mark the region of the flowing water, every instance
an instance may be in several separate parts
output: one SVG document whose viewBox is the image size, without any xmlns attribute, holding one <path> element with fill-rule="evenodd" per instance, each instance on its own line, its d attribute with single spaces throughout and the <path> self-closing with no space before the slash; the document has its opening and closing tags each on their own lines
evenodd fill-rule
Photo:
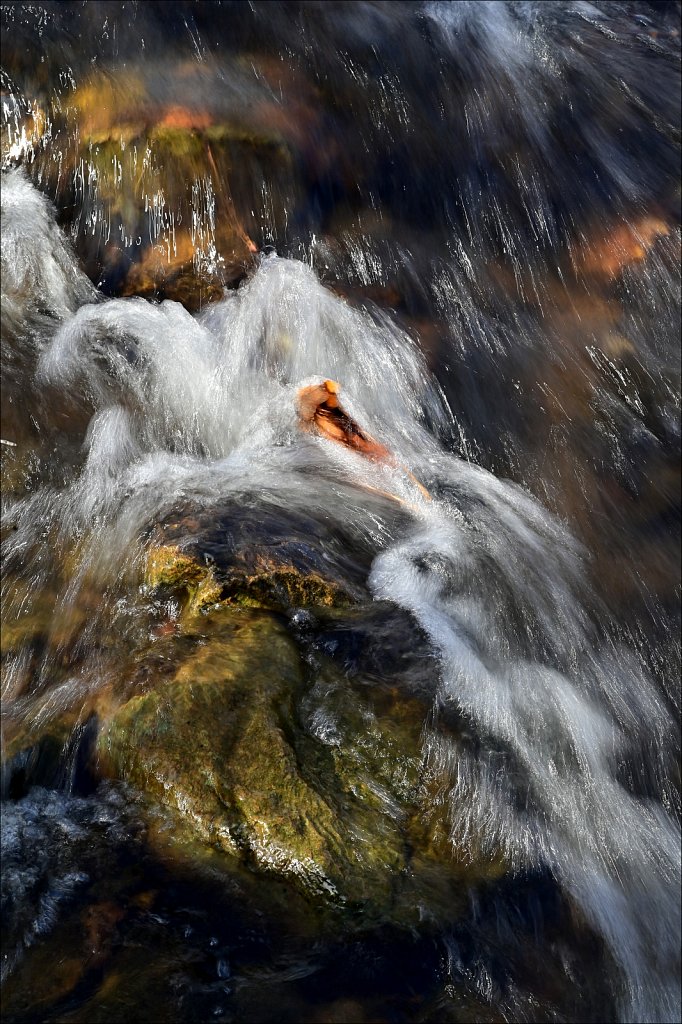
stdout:
<svg viewBox="0 0 682 1024">
<path fill-rule="evenodd" d="M 92 979 L 32 1006 L 22 994 L 46 968 L 39 951 L 50 934 L 72 935 L 78 899 L 96 879 L 140 873 L 133 887 L 97 882 L 111 917 L 153 888 L 163 907 L 127 945 L 155 949 L 148 970 L 168 1001 L 152 1006 L 139 991 L 101 1019 L 375 1020 L 583 1020 L 672 1021 L 680 1018 L 679 567 L 679 4 L 486 3 L 13 5 L 2 8 L 9 58 L 3 81 L 5 160 L 2 181 L 3 531 L 3 734 L 43 729 L 73 708 L 81 716 L 50 776 L 21 754 L 4 767 L 3 900 L 10 924 L 2 961 L 12 1020 L 92 1020 Z M 503 858 L 505 881 L 472 887 L 462 910 L 427 904 L 412 935 L 371 928 L 347 942 L 308 934 L 292 895 L 263 914 L 248 881 L 236 896 L 223 883 L 154 861 L 133 791 L 92 777 L 84 741 L 91 712 L 121 701 L 117 680 L 130 677 L 170 621 L 179 632 L 162 641 L 170 662 L 182 652 L 180 608 L 157 598 L 143 580 L 154 527 L 187 506 L 209 516 L 228 506 L 257 533 L 299 522 L 319 558 L 390 617 L 374 626 L 380 661 L 413 644 L 397 680 L 421 699 L 423 761 L 450 781 L 443 793 L 453 858 Z M 187 112 L 259 137 L 271 130 L 289 156 L 231 156 L 229 202 L 214 135 L 194 180 L 163 180 L 162 135 L 140 153 L 120 125 L 159 116 L 159 106 Z M 327 378 L 340 382 L 344 410 L 394 456 L 382 464 L 299 426 L 297 391 Z M 168 267 L 192 223 L 192 302 L 133 276 L 147 245 L 161 247 Z M 88 127 L 81 93 L 99 75 L 124 91 L 114 128 Z M 315 617 L 294 609 L 286 626 L 304 652 L 335 649 Z M 252 242 L 237 275 L 220 254 L 220 223 Z M 335 727 L 322 698 L 306 727 L 322 741 Z M 174 983 L 180 962 L 200 964 L 193 982 Z M 355 962 L 382 963 L 354 987 Z"/>
</svg>

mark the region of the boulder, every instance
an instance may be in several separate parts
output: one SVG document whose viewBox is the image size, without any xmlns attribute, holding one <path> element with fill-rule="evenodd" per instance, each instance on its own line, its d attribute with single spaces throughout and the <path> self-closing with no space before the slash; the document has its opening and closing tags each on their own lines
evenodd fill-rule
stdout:
<svg viewBox="0 0 682 1024">
<path fill-rule="evenodd" d="M 167 851 L 169 833 L 178 858 L 230 875 L 243 872 L 284 882 L 323 914 L 342 914 L 347 926 L 383 921 L 409 928 L 423 918 L 452 920 L 472 880 L 496 876 L 505 869 L 500 858 L 473 853 L 459 859 L 451 840 L 453 817 L 451 768 L 459 739 L 451 725 L 440 740 L 453 746 L 452 757 L 429 762 L 422 735 L 432 707 L 433 662 L 424 656 L 424 639 L 409 617 L 390 605 L 373 602 L 364 585 L 372 553 L 356 541 L 349 523 L 343 536 L 299 511 L 259 501 L 259 516 L 248 515 L 249 500 L 241 500 L 179 510 L 151 531 L 142 601 L 168 614 L 118 667 L 106 686 L 68 706 L 13 723 L 4 745 L 6 793 L 17 797 L 35 782 L 49 786 L 93 786 L 103 777 L 130 784 L 140 795 L 157 849 Z M 8 655 L 43 627 L 38 608 L 7 637 Z M 62 624 L 75 629 L 76 617 Z"/>
<path fill-rule="evenodd" d="M 95 750 L 100 771 L 128 782 L 174 814 L 176 843 L 226 854 L 225 865 L 236 859 L 254 870 L 292 881 L 305 896 L 322 907 L 363 911 L 364 922 L 376 916 L 402 923 L 416 923 L 426 904 L 432 916 L 453 912 L 472 869 L 456 862 L 446 838 L 449 833 L 447 802 L 431 806 L 433 781 L 423 763 L 421 737 L 425 708 L 419 700 L 396 691 L 378 715 L 368 692 L 361 693 L 327 661 L 318 660 L 314 670 L 302 658 L 298 647 L 278 618 L 260 610 L 221 608 L 196 617 L 187 656 L 163 682 L 127 701 L 100 729 Z M 500 861 L 477 864 L 474 875 L 494 875 L 504 868 Z"/>
</svg>

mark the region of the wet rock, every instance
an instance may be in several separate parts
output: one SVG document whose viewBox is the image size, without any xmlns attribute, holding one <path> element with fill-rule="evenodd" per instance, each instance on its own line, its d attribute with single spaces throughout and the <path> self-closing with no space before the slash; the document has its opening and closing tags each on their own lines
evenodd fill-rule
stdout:
<svg viewBox="0 0 682 1024">
<path fill-rule="evenodd" d="M 22 104 L 3 90 L 2 99 L 4 107 L 3 118 L 9 130 L 3 130 L 0 136 L 0 160 L 3 168 L 13 166 L 25 160 L 32 161 L 42 145 L 43 149 L 49 140 L 51 126 L 45 110 L 35 101 L 31 106 L 25 100 Z"/>
<path fill-rule="evenodd" d="M 588 241 L 571 254 L 573 267 L 578 274 L 605 280 L 613 279 L 621 275 L 625 268 L 644 260 L 658 238 L 670 235 L 670 226 L 658 216 L 645 216 L 629 222 L 611 225 L 606 234 L 603 229 L 594 231 Z"/>
<path fill-rule="evenodd" d="M 7 504 L 18 494 L 23 490 L 27 489 L 27 483 L 30 479 L 33 453 L 30 449 L 19 447 L 18 443 L 4 438 L 0 450 L 0 491 L 3 501 L 7 500 Z M 17 528 L 16 523 L 3 516 L 3 520 L 1 528 L 3 537 L 7 533 Z"/>
<path fill-rule="evenodd" d="M 100 769 L 129 782 L 176 814 L 178 841 L 220 851 L 256 870 L 290 880 L 309 898 L 320 905 L 394 917 L 402 923 L 417 919 L 419 905 L 427 904 L 433 914 L 456 907 L 471 869 L 462 866 L 437 842 L 437 832 L 448 833 L 447 822 L 437 823 L 425 812 L 430 795 L 424 787 L 421 742 L 424 707 L 419 701 L 395 693 L 389 714 L 376 715 L 368 694 L 359 694 L 326 663 L 311 672 L 287 631 L 270 613 L 224 608 L 201 617 L 195 646 L 164 684 L 130 700 L 104 725 L 96 743 Z M 500 863 L 483 862 L 475 867 L 482 874 L 499 872 Z M 448 815 L 441 804 L 435 816 Z"/>
<path fill-rule="evenodd" d="M 334 537 L 317 521 L 289 509 L 279 508 L 270 510 L 261 501 L 257 518 L 248 514 L 249 502 L 242 505 L 227 503 L 211 509 L 180 511 L 154 529 L 147 560 L 146 581 L 153 590 L 176 595 L 189 615 L 218 603 L 285 611 L 301 607 L 343 607 L 369 598 L 364 583 L 371 557 L 338 533 Z"/>
<path fill-rule="evenodd" d="M 3 726 L 0 748 L 2 764 L 2 794 L 16 799 L 34 785 L 90 791 L 94 781 L 86 764 L 98 719 L 107 715 L 114 699 L 112 685 L 90 686 L 87 681 L 89 659 L 107 656 L 107 651 L 120 650 L 121 630 L 110 630 L 97 619 L 102 607 L 102 590 L 84 582 L 68 601 L 59 600 L 59 593 L 77 571 L 79 561 L 73 551 L 65 556 L 61 575 L 20 578 L 10 567 L 10 557 L 5 557 L 0 644 L 0 661 L 2 672 Z M 94 646 L 84 641 L 89 632 L 98 636 Z M 125 669 L 121 672 L 120 655 L 116 655 L 119 671 L 125 681 Z"/>
<path fill-rule="evenodd" d="M 83 180 L 75 186 L 93 219 L 107 226 L 97 243 L 78 231 L 75 244 L 90 273 L 106 291 L 126 296 L 135 295 L 180 301 L 192 311 L 222 296 L 223 290 L 241 280 L 251 265 L 256 246 L 248 235 L 235 208 L 230 185 L 231 147 L 239 145 L 226 128 L 208 133 L 190 111 L 183 120 L 176 109 L 170 121 L 166 112 L 151 110 L 151 122 L 142 125 L 114 124 L 90 137 L 86 131 L 87 151 L 76 153 L 76 161 L 81 160 Z M 92 189 L 85 188 L 85 176 L 94 182 Z"/>
<path fill-rule="evenodd" d="M 89 615 L 88 597 L 92 598 L 92 594 L 84 595 L 81 601 L 64 608 L 56 609 L 56 594 L 45 586 L 36 593 L 30 585 L 8 574 L 5 579 L 6 587 L 4 597 L 5 604 L 0 641 L 0 653 L 4 656 L 9 653 L 18 651 L 32 641 L 47 643 L 63 651 L 76 643 Z"/>
<path fill-rule="evenodd" d="M 238 857 L 240 853 L 261 867 L 299 878 L 310 891 L 339 898 L 336 874 L 343 853 L 331 810 L 322 797 L 299 776 L 295 756 L 285 738 L 283 710 L 303 683 L 297 649 L 272 619 L 240 613 L 231 620 L 230 627 L 185 663 L 164 690 L 136 698 L 123 707 L 98 740 L 99 755 L 141 788 L 175 804 L 200 839 Z"/>
<path fill-rule="evenodd" d="M 63 226 L 68 228 L 87 274 L 107 293 L 174 299 L 193 311 L 222 296 L 223 290 L 244 278 L 258 245 L 250 237 L 265 221 L 263 202 L 273 229 L 287 224 L 288 205 L 301 192 L 292 151 L 304 137 L 297 120 L 306 118 L 311 103 L 299 99 L 291 124 L 251 65 L 231 67 L 229 88 L 221 69 L 189 62 L 172 62 L 157 76 L 147 67 L 128 66 L 124 72 L 90 73 L 70 95 L 68 104 L 54 101 L 44 109 L 21 98 L 15 116 L 5 115 L 2 157 L 7 167 L 23 162 L 38 185 L 55 201 Z M 75 169 L 69 176 L 62 172 L 67 164 Z"/>
<path fill-rule="evenodd" d="M 380 463 L 397 464 L 389 450 L 366 432 L 350 417 L 341 404 L 340 397 L 341 388 L 338 382 L 327 379 L 318 385 L 306 386 L 298 390 L 297 399 L 299 418 L 302 428 L 321 435 L 356 451 L 368 459 Z M 410 472 L 402 467 L 426 499 L 430 499 L 429 493 Z M 402 500 L 393 495 L 381 492 L 396 500 Z"/>
<path fill-rule="evenodd" d="M 154 590 L 166 588 L 183 596 L 190 614 L 221 600 L 222 588 L 215 577 L 213 569 L 184 553 L 179 545 L 160 545 L 152 548 L 147 561 L 146 577 L 148 585 Z"/>
<path fill-rule="evenodd" d="M 87 946 L 91 954 L 90 964 L 96 964 L 105 960 L 109 954 L 111 946 L 116 936 L 116 928 L 125 915 L 123 908 L 111 899 L 97 901 L 89 905 L 82 913 L 81 919 L 86 937 Z"/>
<path fill-rule="evenodd" d="M 314 573 L 302 574 L 295 567 L 260 558 L 252 573 L 231 570 L 228 578 L 210 566 L 202 565 L 177 546 L 167 545 L 153 548 L 147 561 L 147 581 L 154 589 L 167 588 L 184 596 L 185 610 L 192 614 L 219 603 L 234 604 L 247 607 L 283 610 L 291 607 L 343 605 L 353 600 L 339 586 Z"/>
<path fill-rule="evenodd" d="M 224 287 L 217 274 L 210 274 L 204 278 L 196 272 L 195 261 L 199 253 L 190 236 L 188 231 L 176 238 L 172 251 L 157 245 L 144 248 L 140 262 L 132 264 L 121 289 L 122 296 L 157 297 L 181 302 L 187 309 L 194 309 L 198 302 L 198 297 L 202 295 L 204 303 L 222 298 Z"/>
<path fill-rule="evenodd" d="M 41 729 L 35 730 L 26 727 L 12 730 L 10 737 L 3 740 L 2 751 L 2 795 L 15 799 L 23 795 L 31 785 L 55 786 L 64 780 L 65 773 L 63 757 L 75 724 L 75 715 L 66 715 L 53 719 Z"/>
</svg>

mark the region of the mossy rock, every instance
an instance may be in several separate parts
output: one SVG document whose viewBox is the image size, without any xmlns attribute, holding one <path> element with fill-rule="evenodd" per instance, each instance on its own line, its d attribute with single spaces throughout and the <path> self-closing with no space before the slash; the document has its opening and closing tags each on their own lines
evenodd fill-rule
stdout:
<svg viewBox="0 0 682 1024">
<path fill-rule="evenodd" d="M 346 606 L 353 600 L 339 585 L 314 573 L 303 574 L 292 565 L 262 562 L 261 571 L 250 573 L 235 570 L 229 574 L 222 573 L 211 566 L 204 565 L 175 545 L 163 545 L 152 548 L 147 558 L 146 583 L 154 589 L 165 588 L 182 595 L 186 610 L 190 615 L 219 603 L 274 610 L 300 606 Z"/>
<path fill-rule="evenodd" d="M 302 778 L 284 731 L 292 718 L 292 696 L 304 683 L 298 651 L 281 626 L 270 616 L 233 611 L 207 646 L 199 647 L 162 689 L 131 699 L 99 736 L 97 748 L 102 762 L 146 792 L 175 807 L 190 821 L 197 837 L 263 869 L 296 878 L 311 893 L 342 900 L 339 884 L 348 858 L 332 809 L 320 794 Z M 395 850 L 381 849 L 382 858 L 395 862 Z"/>
<path fill-rule="evenodd" d="M 358 552 L 353 539 L 328 535 L 320 524 L 299 513 L 278 509 L 271 512 L 264 504 L 260 507 L 257 521 L 245 514 L 239 505 L 227 503 L 219 507 L 179 511 L 154 529 L 150 542 L 146 565 L 145 582 L 154 591 L 165 591 L 177 598 L 189 616 L 218 603 L 280 611 L 302 608 L 342 608 L 369 600 L 364 581 L 371 559 L 352 564 L 348 551 Z"/>
<path fill-rule="evenodd" d="M 311 675 L 283 624 L 267 612 L 221 608 L 204 616 L 190 653 L 164 685 L 132 698 L 101 728 L 95 750 L 100 770 L 125 780 L 174 813 L 177 821 L 176 841 L 226 855 L 226 868 L 235 858 L 252 869 L 292 881 L 316 905 L 369 916 L 415 924 L 426 901 L 434 916 L 457 905 L 472 873 L 431 840 L 437 829 L 427 820 L 421 745 L 423 707 L 413 699 L 396 697 L 391 714 L 377 718 L 370 704 L 327 664 Z M 504 870 L 498 861 L 477 864 L 477 878 Z M 422 848 L 415 857 L 414 841 L 427 833 Z"/>
</svg>

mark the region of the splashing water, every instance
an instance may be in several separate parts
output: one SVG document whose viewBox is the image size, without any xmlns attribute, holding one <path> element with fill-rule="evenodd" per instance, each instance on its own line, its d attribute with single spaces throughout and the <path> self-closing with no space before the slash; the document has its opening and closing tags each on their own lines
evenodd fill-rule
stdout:
<svg viewBox="0 0 682 1024">
<path fill-rule="evenodd" d="M 558 574 L 551 581 L 551 593 L 543 593 L 548 581 L 531 579 L 528 555 L 540 556 L 548 575 L 557 571 L 556 558 L 543 535 L 549 528 L 524 501 L 481 478 L 475 489 L 504 529 L 481 539 L 480 528 L 459 529 L 443 508 L 435 510 L 434 520 L 405 542 L 377 556 L 371 579 L 375 595 L 396 601 L 414 613 L 440 653 L 442 668 L 439 702 L 455 706 L 492 748 L 478 763 L 457 763 L 453 788 L 457 810 L 467 808 L 464 835 L 481 834 L 503 846 L 515 865 L 548 864 L 597 930 L 604 936 L 624 975 L 623 1012 L 627 1019 L 674 1019 L 677 1013 L 676 957 L 680 939 L 680 916 L 671 899 L 680 871 L 679 833 L 675 824 L 655 801 L 637 799 L 616 781 L 617 768 L 630 743 L 642 742 L 642 722 L 654 741 L 672 739 L 675 727 L 659 694 L 621 651 L 607 659 L 596 657 L 579 607 Z M 480 596 L 481 551 L 493 546 L 496 567 L 517 593 L 523 588 L 538 622 L 536 637 L 547 651 L 543 659 L 514 657 L 498 610 Z M 528 789 L 518 790 L 518 777 Z"/>
<path fill-rule="evenodd" d="M 392 667 L 408 640 L 389 633 L 409 621 L 419 652 L 391 685 L 418 694 L 424 774 L 444 787 L 427 799 L 446 808 L 453 863 L 504 862 L 508 878 L 541 899 L 544 878 L 573 919 L 555 944 L 534 934 L 543 979 L 522 980 L 528 953 L 511 917 L 523 914 L 513 893 L 480 922 L 471 886 L 473 953 L 457 950 L 467 922 L 429 898 L 418 911 L 439 930 L 455 991 L 475 992 L 499 1019 L 582 1019 L 596 990 L 603 1017 L 631 1021 L 679 1020 L 680 877 L 677 580 L 673 580 L 675 453 L 679 448 L 679 4 L 484 2 L 231 5 L 224 29 L 212 4 L 5 5 L 1 16 L 10 44 L 2 75 L 3 633 L 3 739 L 75 712 L 79 722 L 61 752 L 57 793 L 35 786 L 2 817 L 12 938 L 2 977 L 21 970 L 21 960 L 97 882 L 111 849 L 126 863 L 129 795 L 76 790 L 90 714 L 107 716 L 151 648 L 182 658 L 180 608 L 143 583 L 157 525 L 189 508 L 208 518 L 226 506 L 238 521 L 285 537 L 290 522 L 306 524 L 331 571 L 349 575 L 372 607 L 369 630 Z M 297 391 L 328 378 L 340 383 L 342 407 L 395 458 L 382 464 L 300 427 Z M 337 741 L 318 678 L 303 709 L 309 734 Z M 287 624 L 307 665 L 325 629 L 303 610 Z M 455 1001 L 439 1016 L 414 1004 L 411 987 L 404 1006 L 376 1009 L 379 1019 L 462 1019 Z M 207 1014 L 222 1018 L 232 951 L 220 949 Z M 559 984 L 578 993 L 560 1010 L 542 959 L 561 961 Z M 599 965 L 576 978 L 575 965 L 590 947 Z M 184 305 L 110 295 L 179 296 Z M 284 974 L 319 970 L 309 954 Z M 282 253 L 249 258 L 265 243 Z M 570 520 L 569 528 L 528 493 Z"/>
<path fill-rule="evenodd" d="M 53 297 L 52 330 L 35 333 L 36 388 L 78 394 L 88 410 L 89 427 L 64 487 L 43 486 L 5 509 L 15 528 L 4 543 L 9 574 L 21 567 L 38 588 L 69 550 L 77 564 L 55 605 L 53 630 L 77 603 L 80 589 L 95 580 L 105 594 L 97 618 L 84 627 L 80 643 L 88 647 L 104 624 L 120 629 L 134 602 L 149 527 L 183 498 L 208 505 L 229 495 L 237 502 L 256 492 L 278 508 L 297 509 L 332 524 L 351 525 L 375 554 L 369 582 L 373 595 L 409 610 L 426 632 L 439 661 L 433 695 L 436 715 L 454 711 L 478 740 L 451 764 L 451 842 L 462 851 L 473 834 L 492 852 L 501 848 L 514 870 L 547 867 L 590 925 L 602 935 L 618 968 L 623 1020 L 678 1020 L 676 964 L 680 941 L 678 828 L 670 811 L 673 788 L 665 757 L 653 762 L 644 796 L 628 788 L 622 767 L 651 750 L 674 748 L 675 724 L 665 700 L 632 653 L 598 635 L 591 621 L 580 547 L 556 521 L 521 489 L 446 453 L 434 438 L 451 425 L 451 412 L 415 346 L 388 316 L 355 310 L 324 288 L 308 265 L 272 256 L 263 259 L 250 281 L 195 319 L 177 303 L 124 299 L 84 304 L 91 296 L 38 196 L 19 171 L 4 180 L 3 272 L 20 245 L 21 274 L 3 273 L 14 331 L 28 290 Z M 396 465 L 379 466 L 297 428 L 296 388 L 322 377 L 341 381 L 344 405 L 357 421 L 396 455 Z M 52 665 L 47 657 L 33 690 L 25 691 L 19 669 L 5 671 L 4 692 L 9 712 L 24 718 L 54 714 L 103 684 L 108 666 L 96 659 L 84 676 L 50 688 Z M 388 497 L 383 505 L 369 502 L 378 489 L 405 502 L 409 524 L 396 530 Z M 447 760 L 450 748 L 429 728 L 423 740 L 428 758 Z M 414 474 L 434 496 L 427 502 L 403 468 Z M 6 614 L 18 611 L 10 590 Z"/>
</svg>

